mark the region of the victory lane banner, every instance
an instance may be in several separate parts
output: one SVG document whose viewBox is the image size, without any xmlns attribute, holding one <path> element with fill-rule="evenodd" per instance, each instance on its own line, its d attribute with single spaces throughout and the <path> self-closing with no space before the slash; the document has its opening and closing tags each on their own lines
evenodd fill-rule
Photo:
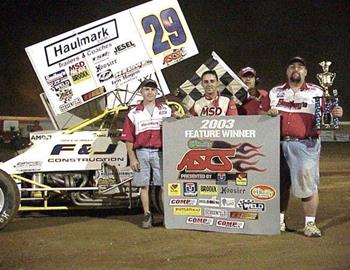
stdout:
<svg viewBox="0 0 350 270">
<path fill-rule="evenodd" d="M 160 77 L 160 86 L 164 94 L 168 94 L 169 90 L 161 74 L 157 76 L 155 72 L 177 63 L 198 53 L 197 49 L 177 0 L 154 0 L 88 24 L 26 48 L 27 54 L 55 114 L 60 114 L 71 110 L 83 104 L 117 89 L 124 90 L 117 94 L 119 103 L 126 103 L 136 89 L 137 85 L 145 78 Z"/>
<path fill-rule="evenodd" d="M 179 120 L 166 120 L 163 125 L 163 143 L 164 215 L 166 229 L 185 229 L 231 233 L 254 234 L 264 234 L 268 235 L 280 233 L 279 218 L 280 207 L 279 196 L 279 117 L 257 116 L 237 116 L 233 117 L 195 117 Z"/>
</svg>

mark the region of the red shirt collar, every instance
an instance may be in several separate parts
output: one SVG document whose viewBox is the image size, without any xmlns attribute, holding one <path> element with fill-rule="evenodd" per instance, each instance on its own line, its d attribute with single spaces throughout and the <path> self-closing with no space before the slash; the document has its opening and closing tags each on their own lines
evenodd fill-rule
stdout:
<svg viewBox="0 0 350 270">
<path fill-rule="evenodd" d="M 300 88 L 301 91 L 306 90 L 310 89 L 309 88 L 306 82 L 304 82 Z M 282 88 L 285 89 L 289 89 L 291 88 L 288 82 L 286 82 L 283 86 Z"/>
</svg>

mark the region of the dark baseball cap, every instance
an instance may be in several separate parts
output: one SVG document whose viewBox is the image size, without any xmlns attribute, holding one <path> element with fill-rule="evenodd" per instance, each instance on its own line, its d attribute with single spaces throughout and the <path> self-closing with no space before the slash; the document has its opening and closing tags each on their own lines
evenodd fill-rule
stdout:
<svg viewBox="0 0 350 270">
<path fill-rule="evenodd" d="M 305 59 L 299 56 L 294 56 L 296 57 L 292 57 L 290 60 L 289 59 L 288 66 L 292 64 L 297 62 L 302 64 L 302 65 L 306 66 L 306 62 Z"/>
<path fill-rule="evenodd" d="M 158 88 L 158 86 L 156 82 L 157 81 L 155 81 L 151 79 L 144 79 L 146 80 L 142 81 L 139 87 L 140 90 L 143 87 L 147 87 Z"/>
</svg>

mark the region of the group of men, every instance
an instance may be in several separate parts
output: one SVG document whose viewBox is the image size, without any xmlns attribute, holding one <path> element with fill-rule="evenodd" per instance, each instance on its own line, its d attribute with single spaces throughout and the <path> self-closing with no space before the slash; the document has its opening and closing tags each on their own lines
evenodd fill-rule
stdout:
<svg viewBox="0 0 350 270">
<path fill-rule="evenodd" d="M 280 227 L 281 232 L 286 230 L 285 219 L 285 214 L 288 204 L 290 188 L 294 196 L 301 199 L 305 218 L 304 235 L 310 237 L 321 237 L 321 232 L 317 227 L 315 221 L 318 204 L 320 142 L 319 134 L 315 126 L 315 97 L 323 97 L 323 91 L 319 86 L 306 82 L 305 78 L 307 74 L 306 61 L 300 57 L 294 57 L 288 62 L 286 72 L 287 78 L 286 82 L 273 88 L 268 92 L 256 87 L 258 80 L 256 70 L 250 67 L 242 68 L 239 73 L 241 79 L 248 87 L 246 97 L 238 107 L 233 98 L 221 96 L 218 90 L 219 81 L 216 72 L 212 70 L 205 71 L 201 77 L 201 84 L 204 90 L 204 96 L 196 101 L 190 110 L 190 114 L 194 116 L 205 116 L 264 115 L 274 116 L 281 115 L 281 129 L 280 196 L 281 200 Z M 158 86 L 154 80 L 146 80 L 138 87 L 144 101 L 130 111 L 126 118 L 120 139 L 126 142 L 130 165 L 134 172 L 134 185 L 141 187 L 141 199 L 145 216 L 141 224 L 143 228 L 152 228 L 152 215 L 150 211 L 149 197 L 150 167 L 153 172 L 153 184 L 162 186 L 161 129 L 161 123 L 164 118 L 172 116 L 172 111 L 167 105 L 159 103 L 156 99 Z M 333 117 L 341 117 L 343 113 L 341 106 L 334 106 L 332 110 Z"/>
</svg>

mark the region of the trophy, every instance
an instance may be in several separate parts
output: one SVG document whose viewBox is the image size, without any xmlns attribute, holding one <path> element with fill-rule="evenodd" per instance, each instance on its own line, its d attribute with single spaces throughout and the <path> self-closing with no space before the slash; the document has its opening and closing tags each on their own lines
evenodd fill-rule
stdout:
<svg viewBox="0 0 350 270">
<path fill-rule="evenodd" d="M 324 73 L 318 73 L 317 78 L 321 86 L 324 90 L 324 94 L 323 97 L 315 97 L 315 104 L 316 126 L 317 129 L 339 129 L 339 120 L 337 117 L 333 117 L 331 111 L 333 107 L 338 105 L 339 102 L 338 93 L 336 89 L 333 90 L 333 95 L 329 94 L 329 89 L 333 84 L 333 82 L 336 76 L 336 73 L 329 72 L 329 66 L 333 63 L 329 61 L 323 61 L 319 64 L 322 68 Z M 324 105 L 324 112 L 321 111 L 321 103 L 325 104 Z"/>
</svg>

